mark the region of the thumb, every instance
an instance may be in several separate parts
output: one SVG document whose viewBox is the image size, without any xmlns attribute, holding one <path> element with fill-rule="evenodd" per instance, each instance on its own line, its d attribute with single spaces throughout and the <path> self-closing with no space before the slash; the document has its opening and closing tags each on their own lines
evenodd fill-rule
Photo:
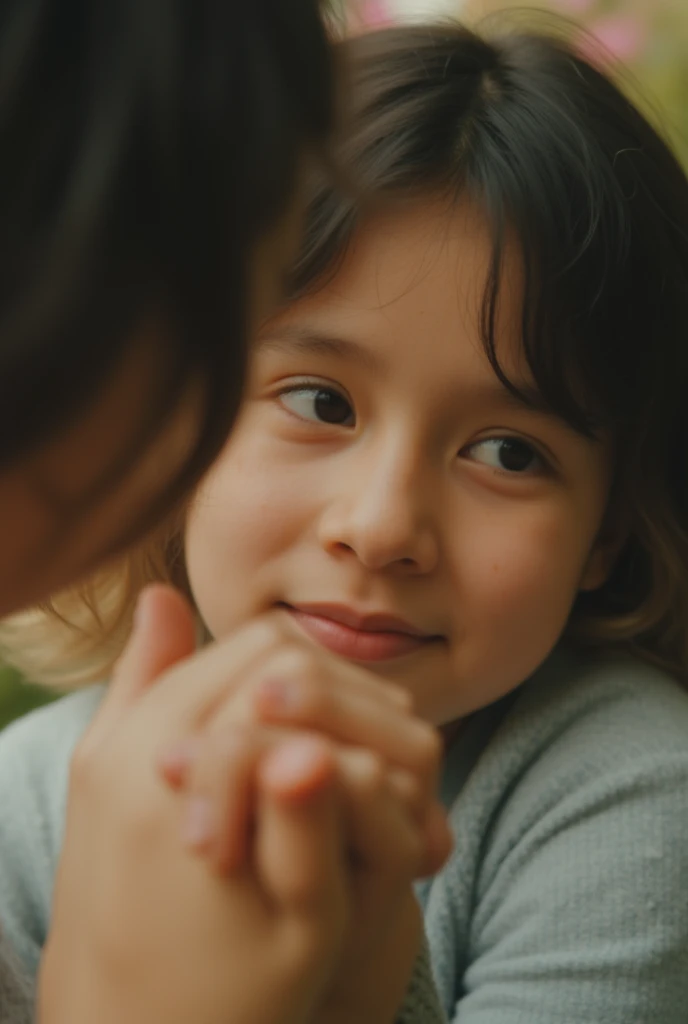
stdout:
<svg viewBox="0 0 688 1024">
<path fill-rule="evenodd" d="M 153 584 L 142 590 L 135 612 L 133 631 L 126 647 L 115 668 L 106 697 L 101 706 L 98 718 L 112 721 L 136 700 L 139 695 L 167 669 L 193 653 L 196 645 L 194 614 L 183 595 L 169 585 Z"/>
</svg>

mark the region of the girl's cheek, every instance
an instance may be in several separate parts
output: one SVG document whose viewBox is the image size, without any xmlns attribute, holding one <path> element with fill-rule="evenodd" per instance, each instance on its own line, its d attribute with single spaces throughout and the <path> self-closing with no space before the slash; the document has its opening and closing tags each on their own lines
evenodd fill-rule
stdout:
<svg viewBox="0 0 688 1024">
<path fill-rule="evenodd" d="M 494 607 L 516 612 L 533 604 L 539 605 L 553 602 L 567 609 L 574 598 L 582 566 L 588 556 L 573 520 L 553 513 L 536 516 L 511 516 L 484 518 L 476 517 L 472 525 L 466 529 L 460 573 L 467 581 L 470 577 L 473 594 L 482 593 Z"/>
</svg>

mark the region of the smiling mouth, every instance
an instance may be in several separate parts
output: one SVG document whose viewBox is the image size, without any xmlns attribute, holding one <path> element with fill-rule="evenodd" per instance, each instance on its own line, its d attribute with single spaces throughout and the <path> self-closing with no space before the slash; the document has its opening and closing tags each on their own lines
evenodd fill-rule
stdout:
<svg viewBox="0 0 688 1024">
<path fill-rule="evenodd" d="M 282 602 L 281 606 L 308 637 L 320 645 L 347 659 L 365 662 L 390 660 L 414 653 L 424 647 L 442 640 L 442 636 L 426 634 L 399 618 L 381 613 L 362 615 L 344 606 L 328 605 L 293 606 Z"/>
</svg>

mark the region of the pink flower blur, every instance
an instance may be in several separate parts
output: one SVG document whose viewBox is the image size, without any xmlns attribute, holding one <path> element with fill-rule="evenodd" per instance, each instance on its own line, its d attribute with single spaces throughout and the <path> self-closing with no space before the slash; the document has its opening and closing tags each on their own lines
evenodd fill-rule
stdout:
<svg viewBox="0 0 688 1024">
<path fill-rule="evenodd" d="M 593 34 L 600 43 L 616 58 L 623 61 L 630 61 L 642 54 L 647 38 L 647 32 L 644 25 L 637 19 L 627 15 L 610 15 L 593 22 L 590 27 Z"/>
<path fill-rule="evenodd" d="M 387 4 L 385 0 L 364 0 L 361 6 L 361 10 L 360 19 L 363 25 L 371 28 L 388 24 L 393 20 Z"/>
</svg>

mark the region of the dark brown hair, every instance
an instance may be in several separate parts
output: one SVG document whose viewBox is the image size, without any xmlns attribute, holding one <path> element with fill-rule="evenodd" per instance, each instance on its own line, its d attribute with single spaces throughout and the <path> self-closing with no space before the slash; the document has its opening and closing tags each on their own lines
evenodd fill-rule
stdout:
<svg viewBox="0 0 688 1024">
<path fill-rule="evenodd" d="M 302 256 L 292 279 L 295 296 L 313 289 L 334 273 L 367 209 L 432 193 L 452 202 L 465 195 L 484 212 L 492 235 L 493 255 L 481 312 L 484 348 L 499 379 L 518 394 L 498 363 L 495 328 L 503 256 L 508 232 L 518 240 L 525 279 L 521 331 L 526 359 L 544 402 L 585 436 L 611 430 L 617 453 L 613 507 L 618 525 L 629 537 L 609 582 L 594 594 L 581 595 L 570 626 L 586 639 L 627 644 L 683 675 L 688 675 L 688 418 L 685 405 L 688 388 L 688 180 L 669 147 L 613 81 L 560 37 L 516 28 L 482 36 L 455 25 L 388 28 L 342 44 L 349 67 L 349 133 L 338 156 L 342 169 L 360 183 L 365 202 L 343 196 L 327 184 L 314 190 Z"/>
<path fill-rule="evenodd" d="M 149 434 L 153 435 L 190 380 L 199 381 L 206 397 L 204 419 L 198 442 L 174 486 L 175 496 L 191 485 L 217 452 L 234 418 L 244 377 L 247 262 L 255 244 L 287 208 L 303 153 L 323 154 L 334 114 L 331 56 L 316 0 L 258 0 L 246 4 L 210 0 L 6 0 L 0 9 L 0 467 L 16 460 L 66 426 L 102 388 L 142 321 L 154 313 L 167 334 L 161 405 L 150 410 Z"/>
</svg>

